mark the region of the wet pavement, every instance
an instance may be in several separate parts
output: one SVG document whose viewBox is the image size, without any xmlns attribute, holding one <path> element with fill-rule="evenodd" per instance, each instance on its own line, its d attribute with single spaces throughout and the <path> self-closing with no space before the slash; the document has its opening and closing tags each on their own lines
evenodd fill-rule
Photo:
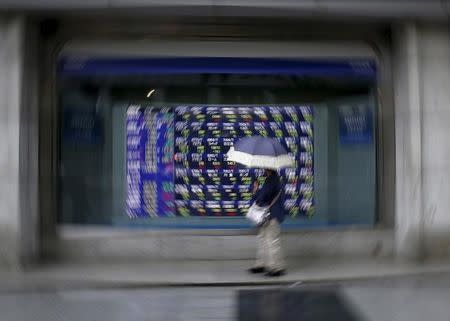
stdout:
<svg viewBox="0 0 450 321">
<path fill-rule="evenodd" d="M 273 321 L 279 320 L 288 321 L 360 321 L 362 320 L 338 288 L 330 288 L 326 289 L 318 288 L 303 289 L 299 288 L 255 290 L 245 290 L 239 291 L 237 311 L 238 315 L 237 320 L 242 321 L 258 321 L 262 320 Z"/>
<path fill-rule="evenodd" d="M 163 321 L 201 321 L 205 320 L 268 321 L 277 320 L 322 321 L 421 321 L 425 320 L 446 321 L 450 320 L 450 274 L 434 274 L 425 276 L 384 278 L 360 281 L 320 284 L 295 284 L 279 286 L 237 287 L 169 287 L 142 289 L 65 290 L 53 291 L 4 293 L 0 294 L 0 312 L 2 321 Z"/>
</svg>

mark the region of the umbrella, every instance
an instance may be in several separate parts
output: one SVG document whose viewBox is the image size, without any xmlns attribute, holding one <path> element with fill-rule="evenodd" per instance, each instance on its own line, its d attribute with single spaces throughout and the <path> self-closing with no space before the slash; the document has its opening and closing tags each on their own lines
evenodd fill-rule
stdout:
<svg viewBox="0 0 450 321">
<path fill-rule="evenodd" d="M 242 138 L 231 147 L 227 154 L 228 160 L 236 162 L 244 165 L 250 167 L 273 169 L 276 170 L 285 167 L 294 167 L 294 159 L 290 156 L 282 145 L 277 141 L 271 138 L 256 136 Z"/>
</svg>

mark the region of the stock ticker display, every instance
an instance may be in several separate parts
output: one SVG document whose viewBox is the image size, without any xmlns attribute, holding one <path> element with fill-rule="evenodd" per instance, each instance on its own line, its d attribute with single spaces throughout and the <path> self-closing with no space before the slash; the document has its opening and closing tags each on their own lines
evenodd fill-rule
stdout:
<svg viewBox="0 0 450 321">
<path fill-rule="evenodd" d="M 311 216 L 314 212 L 313 192 L 314 180 L 313 157 L 313 111 L 311 106 L 183 106 L 172 108 L 161 108 L 130 106 L 127 112 L 126 132 L 127 140 L 127 195 L 126 204 L 127 214 L 131 217 L 203 216 L 214 217 L 234 217 L 244 215 L 251 203 L 253 182 L 257 180 L 263 183 L 262 169 L 248 168 L 227 160 L 226 153 L 240 137 L 259 135 L 276 139 L 284 146 L 295 159 L 296 167 L 279 170 L 285 185 L 283 203 L 290 216 L 306 215 Z"/>
</svg>

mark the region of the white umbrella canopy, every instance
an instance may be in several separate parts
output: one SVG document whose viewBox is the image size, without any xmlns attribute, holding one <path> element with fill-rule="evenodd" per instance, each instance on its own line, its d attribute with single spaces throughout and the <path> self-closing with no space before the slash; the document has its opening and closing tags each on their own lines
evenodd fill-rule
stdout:
<svg viewBox="0 0 450 321">
<path fill-rule="evenodd" d="M 296 164 L 293 158 L 277 140 L 265 137 L 253 136 L 251 137 L 246 137 L 240 140 L 232 147 L 230 149 L 227 154 L 227 159 L 239 163 L 248 167 L 259 168 L 263 168 L 277 170 L 283 168 L 292 167 Z"/>
</svg>

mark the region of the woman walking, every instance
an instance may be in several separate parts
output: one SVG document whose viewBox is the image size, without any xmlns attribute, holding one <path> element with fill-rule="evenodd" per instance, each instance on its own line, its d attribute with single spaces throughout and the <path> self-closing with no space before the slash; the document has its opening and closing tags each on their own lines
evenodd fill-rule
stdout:
<svg viewBox="0 0 450 321">
<path fill-rule="evenodd" d="M 267 276 L 280 276 L 285 274 L 285 265 L 281 249 L 280 232 L 280 225 L 283 221 L 285 217 L 285 211 L 280 197 L 283 189 L 280 178 L 276 170 L 283 168 L 296 166 L 293 158 L 289 155 L 284 147 L 276 140 L 271 138 L 256 136 L 242 138 L 234 144 L 227 153 L 228 160 L 233 161 L 252 168 L 264 168 L 265 181 L 261 189 L 256 182 L 254 188 L 254 202 L 247 215 L 252 222 L 258 224 L 258 242 L 257 259 L 253 268 L 248 270 L 252 273 L 266 273 Z M 251 218 L 252 208 L 254 204 L 259 210 L 252 213 L 261 213 L 261 209 L 264 209 L 263 215 L 269 212 L 267 217 L 263 217 L 262 224 L 260 221 L 261 216 L 256 220 Z"/>
<path fill-rule="evenodd" d="M 253 191 L 255 195 L 254 200 L 255 204 L 262 207 L 269 207 L 269 214 L 267 218 L 258 229 L 258 239 L 257 258 L 254 266 L 248 270 L 252 273 L 266 273 L 266 276 L 275 277 L 284 275 L 286 273 L 284 259 L 282 253 L 280 235 L 281 230 L 280 225 L 284 220 L 286 214 L 281 201 L 282 183 L 276 170 L 265 169 L 265 181 L 261 188 L 255 183 Z"/>
</svg>

